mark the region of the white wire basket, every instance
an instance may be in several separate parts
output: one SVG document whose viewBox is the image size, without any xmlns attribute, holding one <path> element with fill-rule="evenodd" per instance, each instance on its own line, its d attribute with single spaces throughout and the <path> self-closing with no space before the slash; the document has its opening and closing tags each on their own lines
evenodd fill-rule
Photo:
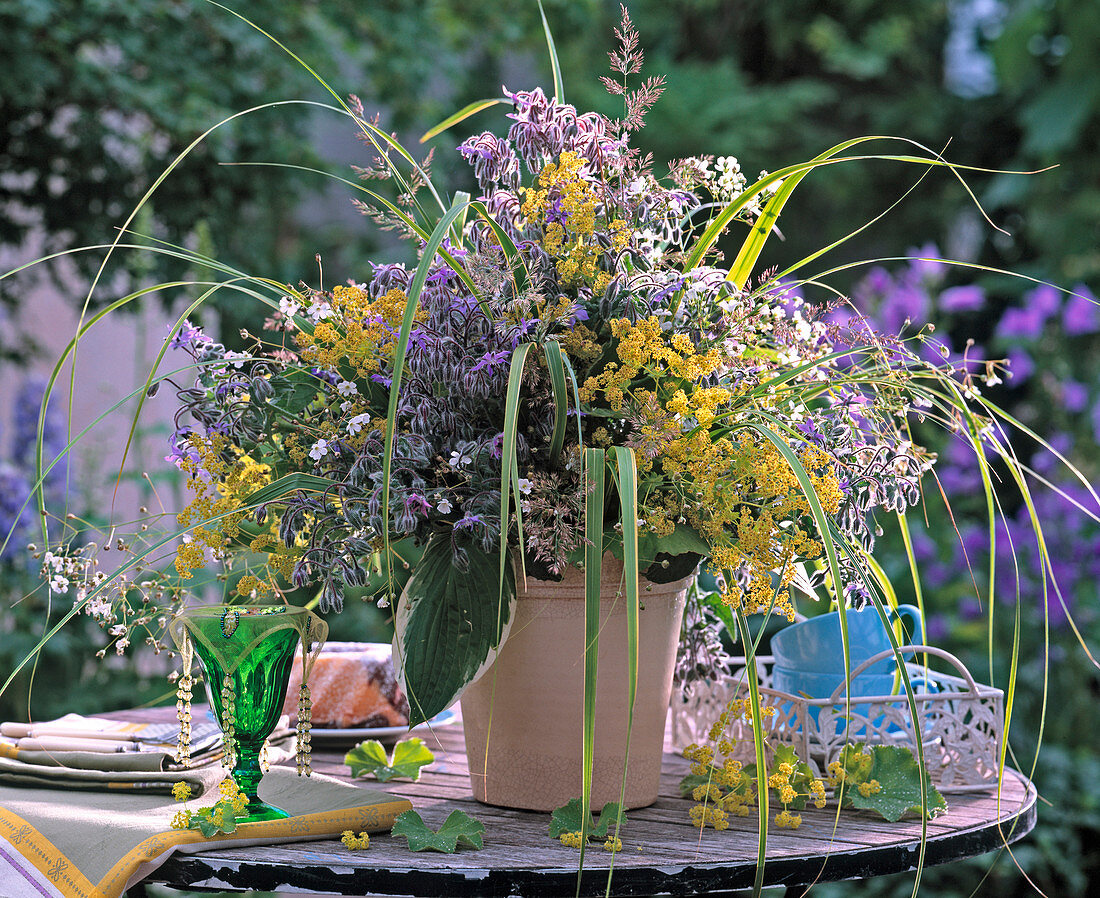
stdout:
<svg viewBox="0 0 1100 898">
<path fill-rule="evenodd" d="M 919 737 L 930 778 L 941 791 L 970 791 L 995 787 L 1004 729 L 1004 691 L 977 682 L 959 658 L 939 648 L 920 645 L 901 646 L 902 654 L 921 660 L 905 663 L 909 679 L 919 684 L 914 687 L 915 720 L 903 686 L 898 694 L 846 696 L 843 682 L 826 700 L 795 695 L 772 688 L 770 655 L 757 657 L 755 670 L 762 704 L 775 708 L 775 715 L 763 721 L 768 757 L 776 744 L 790 744 L 820 778 L 848 742 L 906 745 L 916 753 Z M 694 683 L 686 697 L 674 695 L 671 706 L 670 733 L 672 745 L 679 751 L 691 743 L 705 743 L 711 726 L 732 699 L 748 697 L 748 672 L 743 658 L 736 658 L 732 675 L 723 681 Z M 748 764 L 756 759 L 752 728 L 740 720 L 732 727 L 736 758 Z M 876 663 L 894 654 L 885 650 L 852 670 L 852 680 Z M 950 674 L 924 666 L 934 657 L 955 669 Z"/>
</svg>

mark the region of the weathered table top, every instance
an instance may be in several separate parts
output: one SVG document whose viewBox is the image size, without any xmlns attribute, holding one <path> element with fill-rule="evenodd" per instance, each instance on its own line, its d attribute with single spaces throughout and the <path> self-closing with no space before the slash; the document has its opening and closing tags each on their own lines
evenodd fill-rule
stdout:
<svg viewBox="0 0 1100 898">
<path fill-rule="evenodd" d="M 531 896 L 574 895 L 577 885 L 578 852 L 548 837 L 549 815 L 508 810 L 475 803 L 470 790 L 461 726 L 450 725 L 423 734 L 438 758 L 417 783 L 391 782 L 384 789 L 409 798 L 427 824 L 437 829 L 451 811 L 460 808 L 485 825 L 485 847 L 481 852 L 462 848 L 454 855 L 408 852 L 404 839 L 373 835 L 369 850 L 350 852 L 338 841 L 318 841 L 270 847 L 239 848 L 172 856 L 148 881 L 174 887 L 363 895 L 464 896 Z M 687 771 L 687 761 L 675 754 L 665 754 L 660 800 L 649 808 L 632 811 L 622 834 L 624 848 L 614 859 L 611 895 L 697 895 L 752 887 L 755 878 L 758 841 L 756 817 L 733 818 L 729 831 L 699 830 L 688 822 L 689 801 L 678 797 L 677 783 Z M 845 811 L 837 818 L 834 803 L 822 810 L 806 809 L 799 830 L 769 829 L 764 885 L 802 885 L 817 881 L 862 878 L 915 869 L 920 851 L 920 820 L 891 824 L 865 812 Z M 1001 790 L 947 795 L 950 812 L 928 823 L 924 864 L 942 864 L 991 851 L 1030 832 L 1036 821 L 1036 791 L 1024 776 L 1008 770 Z M 586 853 L 581 894 L 604 895 L 611 855 L 596 846 Z M 344 776 L 343 748 L 329 751 L 322 744 L 314 750 L 314 771 L 335 776 Z"/>
</svg>

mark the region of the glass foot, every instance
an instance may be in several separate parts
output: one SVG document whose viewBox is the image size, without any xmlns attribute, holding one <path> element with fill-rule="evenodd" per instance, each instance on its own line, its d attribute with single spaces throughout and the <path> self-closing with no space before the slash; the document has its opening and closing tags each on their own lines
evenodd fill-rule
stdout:
<svg viewBox="0 0 1100 898">
<path fill-rule="evenodd" d="M 282 819 L 290 816 L 286 811 L 268 804 L 257 798 L 249 801 L 245 816 L 236 817 L 238 823 L 244 823 Z"/>
</svg>

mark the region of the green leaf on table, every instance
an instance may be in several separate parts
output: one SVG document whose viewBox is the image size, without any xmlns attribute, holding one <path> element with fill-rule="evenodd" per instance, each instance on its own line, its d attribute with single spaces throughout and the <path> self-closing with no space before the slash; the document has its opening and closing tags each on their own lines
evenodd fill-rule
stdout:
<svg viewBox="0 0 1100 898">
<path fill-rule="evenodd" d="M 555 839 L 566 833 L 580 833 L 582 829 L 582 802 L 580 798 L 573 798 L 564 806 L 556 809 L 552 812 L 549 830 L 550 837 Z M 599 814 L 599 823 L 589 819 L 588 837 L 598 839 L 606 839 L 610 828 L 619 815 L 619 804 L 615 802 L 607 802 Z M 622 815 L 622 824 L 626 823 L 625 811 Z"/>
<path fill-rule="evenodd" d="M 881 787 L 879 791 L 866 796 L 860 794 L 858 786 L 850 785 L 845 791 L 844 806 L 875 811 L 891 822 L 895 822 L 908 812 L 921 813 L 921 770 L 911 750 L 905 746 L 887 745 L 875 745 L 867 749 L 874 761 L 867 775 L 868 780 L 877 780 Z M 929 819 L 945 812 L 947 808 L 945 800 L 925 773 L 924 779 L 926 787 L 924 803 Z"/>
<path fill-rule="evenodd" d="M 237 821 L 232 802 L 228 801 L 219 801 L 212 807 L 201 808 L 192 813 L 188 828 L 197 830 L 206 838 L 211 838 L 220 833 L 229 834 L 235 832 L 237 827 Z M 215 816 L 220 809 L 221 813 L 220 822 L 218 822 Z"/>
<path fill-rule="evenodd" d="M 391 835 L 406 837 L 410 851 L 432 850 L 452 855 L 460 844 L 479 850 L 483 848 L 484 825 L 458 809 L 452 812 L 437 832 L 430 830 L 416 811 L 410 809 L 397 817 L 391 830 Z"/>
<path fill-rule="evenodd" d="M 346 754 L 344 762 L 350 766 L 352 777 L 363 777 L 373 775 L 381 782 L 387 782 L 400 776 L 416 781 L 420 778 L 421 768 L 434 762 L 434 755 L 418 736 L 406 740 L 400 741 L 395 745 L 392 755 L 388 755 L 378 740 L 368 740 L 360 743 Z"/>
</svg>

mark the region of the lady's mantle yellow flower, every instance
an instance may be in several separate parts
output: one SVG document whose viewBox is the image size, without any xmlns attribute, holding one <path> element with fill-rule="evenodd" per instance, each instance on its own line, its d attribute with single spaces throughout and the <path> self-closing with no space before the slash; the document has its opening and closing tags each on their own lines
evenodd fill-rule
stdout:
<svg viewBox="0 0 1100 898">
<path fill-rule="evenodd" d="M 579 832 L 564 832 L 559 836 L 559 840 L 564 846 L 579 849 L 582 844 L 582 834 Z"/>
<path fill-rule="evenodd" d="M 191 786 L 185 782 L 181 781 L 173 784 L 172 791 L 173 799 L 177 801 L 186 801 L 190 799 L 191 795 Z"/>
<path fill-rule="evenodd" d="M 369 848 L 370 841 L 368 832 L 361 832 L 357 838 L 351 830 L 347 830 L 342 832 L 341 841 L 348 850 L 363 850 Z"/>
</svg>

